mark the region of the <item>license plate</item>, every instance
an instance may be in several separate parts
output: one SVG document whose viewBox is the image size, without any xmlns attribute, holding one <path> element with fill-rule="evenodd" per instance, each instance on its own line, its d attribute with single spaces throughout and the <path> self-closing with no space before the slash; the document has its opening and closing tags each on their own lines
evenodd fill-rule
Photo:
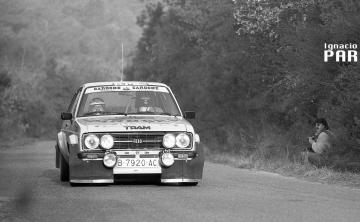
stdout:
<svg viewBox="0 0 360 222">
<path fill-rule="evenodd" d="M 159 162 L 158 158 L 118 158 L 117 165 L 117 167 L 122 168 L 158 168 L 159 166 Z"/>
</svg>

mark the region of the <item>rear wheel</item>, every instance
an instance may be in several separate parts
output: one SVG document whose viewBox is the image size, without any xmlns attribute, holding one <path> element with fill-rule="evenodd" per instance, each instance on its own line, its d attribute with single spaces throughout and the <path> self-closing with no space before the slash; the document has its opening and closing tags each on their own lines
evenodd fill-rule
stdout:
<svg viewBox="0 0 360 222">
<path fill-rule="evenodd" d="M 69 181 L 69 165 L 66 161 L 62 154 L 60 152 L 60 180 L 63 181 Z"/>
</svg>

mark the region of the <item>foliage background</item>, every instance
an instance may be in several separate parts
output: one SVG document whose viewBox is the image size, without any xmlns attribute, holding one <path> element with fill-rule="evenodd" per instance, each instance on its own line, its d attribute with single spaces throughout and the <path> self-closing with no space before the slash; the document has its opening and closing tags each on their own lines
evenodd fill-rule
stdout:
<svg viewBox="0 0 360 222">
<path fill-rule="evenodd" d="M 359 62 L 351 63 L 323 62 L 324 43 L 360 43 L 360 2 L 350 0 L 315 0 L 311 1 L 279 0 L 237 0 L 233 1 L 223 0 L 171 0 L 149 6 L 138 22 L 145 29 L 138 45 L 133 64 L 128 71 L 130 79 L 160 81 L 169 84 L 174 90 L 184 109 L 195 109 L 198 114 L 197 125 L 203 139 L 211 151 L 236 154 L 267 160 L 282 158 L 295 161 L 299 158 L 299 154 L 308 144 L 307 137 L 312 135 L 313 122 L 316 117 L 325 117 L 336 135 L 336 148 L 342 161 L 348 162 L 359 160 L 360 125 L 360 78 Z"/>
<path fill-rule="evenodd" d="M 66 110 L 75 91 L 84 82 L 120 79 L 121 43 L 125 45 L 126 61 L 131 61 L 137 40 L 141 34 L 141 28 L 136 25 L 136 18 L 150 1 L 104 0 L 0 0 L 0 7 L 0 137 L 7 138 L 22 136 L 41 137 L 49 137 L 54 138 L 59 127 L 60 112 Z"/>
<path fill-rule="evenodd" d="M 194 110 L 198 113 L 195 124 L 202 139 L 211 152 L 236 154 L 269 161 L 280 158 L 296 161 L 300 152 L 307 144 L 307 137 L 312 134 L 313 120 L 317 117 L 326 117 L 337 137 L 336 148 L 347 162 L 359 159 L 360 127 L 360 72 L 359 63 L 338 63 L 333 60 L 325 64 L 323 60 L 324 43 L 355 43 L 360 45 L 360 3 L 355 0 L 168 0 L 162 1 L 64 0 L 0 0 L 0 137 L 8 137 L 21 135 L 38 137 L 46 135 L 53 138 L 58 127 L 59 113 L 65 109 L 77 87 L 83 82 L 119 79 L 120 43 L 124 42 L 129 49 L 126 80 L 143 80 L 164 82 L 173 89 L 184 110 Z"/>
</svg>

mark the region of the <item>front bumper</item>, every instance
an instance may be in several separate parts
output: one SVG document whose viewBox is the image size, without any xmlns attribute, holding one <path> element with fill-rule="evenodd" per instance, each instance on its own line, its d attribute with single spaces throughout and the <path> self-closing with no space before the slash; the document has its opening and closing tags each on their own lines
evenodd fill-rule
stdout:
<svg viewBox="0 0 360 222">
<path fill-rule="evenodd" d="M 104 153 L 100 152 L 94 152 L 88 153 L 80 152 L 79 148 L 75 146 L 70 148 L 69 164 L 70 172 L 70 183 L 114 183 L 115 181 L 128 180 L 132 175 L 137 176 L 153 174 L 155 177 L 159 178 L 162 183 L 192 183 L 201 181 L 202 177 L 204 162 L 204 154 L 201 147 L 197 148 L 196 151 L 171 151 L 175 158 L 175 161 L 173 165 L 167 168 L 163 167 L 157 172 L 143 170 L 134 168 L 134 171 L 117 171 L 112 168 L 108 168 L 103 165 L 103 159 Z"/>
<path fill-rule="evenodd" d="M 201 181 L 200 179 L 189 179 L 183 178 L 181 179 L 161 179 L 161 183 L 197 183 Z"/>
<path fill-rule="evenodd" d="M 112 179 L 87 179 L 89 180 L 85 179 L 71 179 L 70 182 L 73 183 L 92 183 L 97 184 L 110 183 L 114 183 L 114 180 Z"/>
</svg>

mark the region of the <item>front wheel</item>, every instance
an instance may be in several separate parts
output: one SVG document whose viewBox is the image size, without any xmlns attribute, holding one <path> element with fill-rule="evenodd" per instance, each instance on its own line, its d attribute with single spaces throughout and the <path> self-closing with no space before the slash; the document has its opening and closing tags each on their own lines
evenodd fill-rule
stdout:
<svg viewBox="0 0 360 222">
<path fill-rule="evenodd" d="M 180 185 L 185 186 L 197 186 L 198 184 L 198 182 L 185 182 L 187 183 L 183 183 Z"/>
<path fill-rule="evenodd" d="M 63 155 L 60 152 L 60 180 L 63 181 L 69 181 L 69 165 L 66 161 Z"/>
</svg>

